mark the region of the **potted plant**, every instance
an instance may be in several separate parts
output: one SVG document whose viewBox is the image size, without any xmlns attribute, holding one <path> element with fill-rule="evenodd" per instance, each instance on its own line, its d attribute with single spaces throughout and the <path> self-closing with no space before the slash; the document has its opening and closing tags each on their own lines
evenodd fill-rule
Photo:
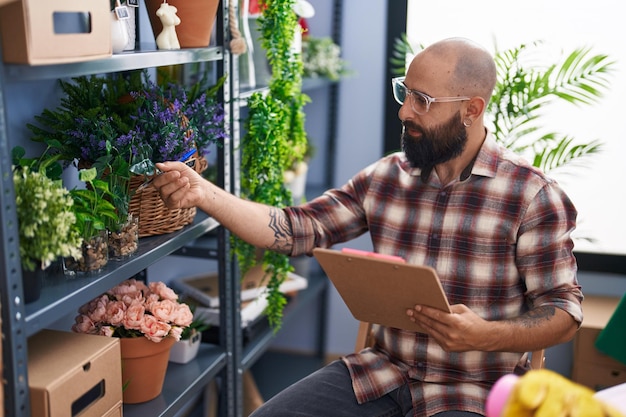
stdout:
<svg viewBox="0 0 626 417">
<path fill-rule="evenodd" d="M 341 48 L 329 37 L 314 37 L 309 35 L 304 37 L 303 36 L 302 49 L 303 73 L 304 77 L 313 78 L 318 78 L 323 77 L 333 81 L 337 81 L 343 76 L 349 74 L 346 61 L 341 58 Z"/>
<path fill-rule="evenodd" d="M 70 194 L 74 201 L 73 209 L 76 217 L 76 224 L 82 239 L 82 256 L 78 258 L 66 258 L 65 264 L 69 273 L 76 272 L 97 272 L 108 263 L 108 238 L 106 225 L 111 222 L 119 224 L 119 218 L 115 208 L 111 202 L 112 196 L 108 183 L 97 178 L 97 168 L 93 168 L 79 170 L 79 180 L 86 183 L 86 188 L 75 188 L 71 190 Z"/>
<path fill-rule="evenodd" d="M 50 178 L 46 173 L 55 162 L 55 158 L 33 160 L 24 158 L 25 152 L 23 148 L 17 147 L 12 150 L 13 168 L 13 180 L 15 189 L 19 236 L 19 245 L 25 301 L 27 303 L 39 299 L 43 271 L 60 257 L 71 256 L 79 256 L 81 241 L 78 230 L 75 226 L 76 218 L 73 209 L 73 200 L 68 190 L 62 186 L 61 180 Z"/>
<path fill-rule="evenodd" d="M 298 18 L 293 9 L 293 0 L 261 1 L 262 14 L 259 18 L 261 42 L 272 70 L 267 94 L 255 93 L 248 99 L 248 116 L 244 123 L 246 132 L 242 139 L 241 182 L 242 197 L 255 201 L 279 207 L 290 205 L 293 201 L 285 183 L 285 171 L 304 160 L 308 143 L 304 125 L 305 118 L 303 108 L 309 98 L 302 91 L 302 56 L 291 49 Z M 282 314 L 286 299 L 279 288 L 292 268 L 288 256 L 268 250 L 259 255 L 257 249 L 235 237 L 233 241 L 233 250 L 237 257 L 242 276 L 258 263 L 262 263 L 268 295 L 266 314 L 273 328 L 278 331 L 282 322 Z"/>
<path fill-rule="evenodd" d="M 195 358 L 198 352 L 202 338 L 202 332 L 209 329 L 210 325 L 206 323 L 202 318 L 196 318 L 195 309 L 191 306 L 192 313 L 194 314 L 194 318 L 190 325 L 184 328 L 179 341 L 176 342 L 172 347 L 170 351 L 169 361 L 174 363 L 185 364 Z"/>
<path fill-rule="evenodd" d="M 193 314 L 187 304 L 179 302 L 177 294 L 162 282 L 152 282 L 148 284 L 134 279 L 129 279 L 119 284 L 105 293 L 80 307 L 72 328 L 74 332 L 120 338 L 122 363 L 123 402 L 128 403 L 137 403 L 151 400 L 161 393 L 171 346 L 180 339 L 183 332 L 193 321 Z"/>
</svg>

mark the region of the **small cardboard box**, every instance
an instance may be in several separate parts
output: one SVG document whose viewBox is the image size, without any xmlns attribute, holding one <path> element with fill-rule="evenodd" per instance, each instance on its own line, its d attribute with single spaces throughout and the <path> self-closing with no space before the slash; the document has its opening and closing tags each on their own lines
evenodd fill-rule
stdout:
<svg viewBox="0 0 626 417">
<path fill-rule="evenodd" d="M 18 0 L 0 6 L 0 30 L 4 61 L 9 63 L 39 65 L 77 62 L 106 57 L 112 55 L 111 36 L 111 14 L 109 0 Z"/>
<path fill-rule="evenodd" d="M 79 415 L 85 417 L 118 416 L 116 409 L 121 409 L 122 399 L 120 340 L 115 338 L 49 330 L 43 330 L 28 339 L 28 374 L 30 393 L 31 415 L 41 417 L 70 417 Z"/>
</svg>

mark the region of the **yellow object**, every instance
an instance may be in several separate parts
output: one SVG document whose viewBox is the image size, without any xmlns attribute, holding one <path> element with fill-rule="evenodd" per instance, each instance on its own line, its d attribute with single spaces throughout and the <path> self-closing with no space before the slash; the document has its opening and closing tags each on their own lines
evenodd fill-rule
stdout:
<svg viewBox="0 0 626 417">
<path fill-rule="evenodd" d="M 504 407 L 501 417 L 625 417 L 622 413 L 594 398 L 595 391 L 573 382 L 555 372 L 543 369 L 526 372 L 515 385 Z"/>
</svg>

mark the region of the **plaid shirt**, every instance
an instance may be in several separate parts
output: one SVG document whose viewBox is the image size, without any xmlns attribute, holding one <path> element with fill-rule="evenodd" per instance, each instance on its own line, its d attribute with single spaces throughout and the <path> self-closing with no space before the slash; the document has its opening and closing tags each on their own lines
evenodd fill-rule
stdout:
<svg viewBox="0 0 626 417">
<path fill-rule="evenodd" d="M 314 247 L 329 247 L 336 243 L 347 241 L 369 231 L 376 252 L 404 257 L 408 263 L 429 265 L 436 270 L 451 304 L 464 304 L 484 319 L 491 321 L 516 317 L 536 306 L 553 306 L 564 310 L 580 323 L 582 294 L 576 278 L 576 265 L 570 233 L 575 228 L 576 210 L 568 198 L 555 182 L 514 154 L 497 144 L 489 133 L 475 161 L 458 180 L 448 184 L 441 184 L 434 169 L 431 173 L 410 167 L 403 153 L 396 153 L 383 158 L 360 172 L 341 188 L 329 191 L 304 205 L 285 209 L 294 230 L 294 255 L 311 252 Z M 361 403 L 378 398 L 406 383 L 410 384 L 416 416 L 429 416 L 442 411 L 463 410 L 484 414 L 484 403 L 490 387 L 500 376 L 512 372 L 522 355 L 508 352 L 446 352 L 425 334 L 380 327 L 376 334 L 376 346 L 343 358 L 350 371 L 357 400 Z"/>
</svg>

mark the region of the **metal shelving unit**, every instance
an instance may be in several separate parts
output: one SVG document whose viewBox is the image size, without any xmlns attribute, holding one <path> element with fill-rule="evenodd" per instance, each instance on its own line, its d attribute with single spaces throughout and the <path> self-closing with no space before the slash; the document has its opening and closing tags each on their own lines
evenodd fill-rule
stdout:
<svg viewBox="0 0 626 417">
<path fill-rule="evenodd" d="M 228 375 L 236 376 L 235 365 L 236 355 L 232 354 L 234 341 L 233 332 L 234 314 L 238 313 L 236 299 L 229 257 L 228 235 L 214 219 L 199 213 L 192 224 L 175 233 L 141 239 L 137 254 L 124 262 L 110 261 L 104 270 L 95 276 L 80 276 L 69 281 L 62 276 L 47 278 L 40 299 L 25 306 L 23 300 L 15 197 L 12 179 L 6 101 L 4 95 L 8 85 L 26 85 L 30 82 L 125 71 L 162 66 L 203 62 L 216 62 L 219 74 L 225 74 L 230 67 L 230 53 L 221 46 L 170 51 L 158 51 L 142 45 L 134 51 L 114 55 L 108 58 L 78 63 L 36 66 L 5 64 L 0 67 L 0 197 L 2 202 L 0 210 L 0 245 L 1 267 L 0 292 L 2 308 L 4 403 L 5 416 L 30 417 L 30 411 L 27 364 L 27 338 L 68 314 L 75 313 L 81 305 L 122 281 L 143 271 L 154 262 L 183 248 L 196 239 L 212 231 L 217 232 L 219 246 L 213 253 L 218 258 L 223 291 L 221 295 L 225 313 L 221 319 L 222 342 L 218 345 L 203 345 L 197 358 L 186 365 L 169 365 L 163 392 L 159 400 L 137 405 L 124 405 L 124 416 L 173 416 L 208 385 L 218 375 L 225 376 L 223 383 L 223 398 L 227 404 L 234 403 L 234 396 L 227 393 L 235 390 L 240 381 Z M 228 138 L 218 152 L 219 184 L 230 191 L 233 159 L 231 142 Z M 218 12 L 216 30 L 217 45 L 225 45 L 228 38 L 228 0 L 224 0 Z M 226 119 L 230 121 L 230 80 L 228 76 L 223 89 Z M 222 414 L 233 415 L 230 405 L 221 410 Z M 13 145 L 24 139 L 13 138 Z"/>
</svg>

